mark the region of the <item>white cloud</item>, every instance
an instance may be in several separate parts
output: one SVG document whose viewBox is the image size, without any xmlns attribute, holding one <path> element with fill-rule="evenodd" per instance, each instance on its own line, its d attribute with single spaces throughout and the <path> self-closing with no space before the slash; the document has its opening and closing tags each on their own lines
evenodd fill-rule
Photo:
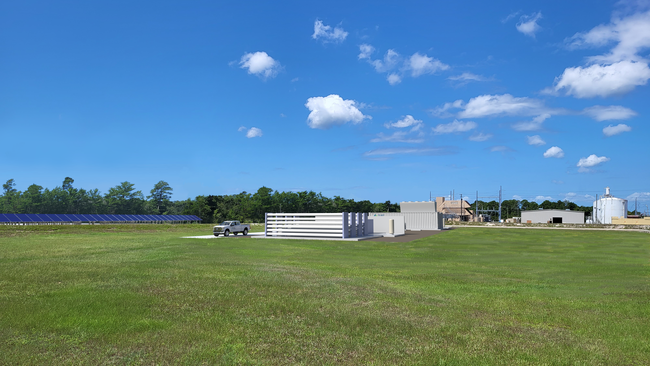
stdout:
<svg viewBox="0 0 650 366">
<path fill-rule="evenodd" d="M 394 85 L 399 84 L 402 80 L 401 76 L 395 73 L 392 73 L 388 75 L 387 79 L 390 85 Z"/>
<path fill-rule="evenodd" d="M 505 23 L 509 21 L 509 20 L 514 18 L 520 14 L 520 11 L 515 12 L 511 13 L 500 21 L 503 23 Z"/>
<path fill-rule="evenodd" d="M 248 73 L 256 75 L 265 79 L 275 77 L 281 68 L 280 63 L 272 58 L 265 52 L 257 52 L 253 53 L 248 53 L 243 55 L 239 63 L 241 68 L 248 69 Z"/>
<path fill-rule="evenodd" d="M 597 121 L 616 120 L 621 120 L 630 118 L 637 115 L 636 111 L 620 106 L 603 106 L 598 105 L 590 107 L 584 109 L 583 112 L 585 114 Z"/>
<path fill-rule="evenodd" d="M 366 118 L 371 119 L 371 117 L 362 114 L 356 106 L 357 102 L 353 100 L 344 100 L 338 95 L 333 94 L 325 97 L 313 97 L 308 99 L 305 105 L 311 112 L 308 117 L 308 123 L 311 128 L 322 129 L 328 129 L 336 125 L 341 125 L 351 121 L 354 125 L 360 123 Z"/>
<path fill-rule="evenodd" d="M 590 168 L 605 162 L 609 161 L 610 159 L 604 156 L 600 157 L 594 154 L 593 154 L 585 158 L 581 158 L 579 161 L 576 166 L 579 167 L 579 172 L 586 172 L 590 171 L 589 167 Z"/>
<path fill-rule="evenodd" d="M 625 60 L 641 61 L 643 58 L 637 54 L 650 46 L 650 11 L 640 13 L 636 13 L 624 18 L 617 17 L 613 17 L 612 22 L 605 25 L 602 24 L 585 33 L 579 33 L 570 38 L 565 41 L 569 48 L 599 47 L 607 45 L 611 43 L 616 43 L 609 53 L 605 55 L 594 56 L 589 58 L 590 62 L 613 63 Z"/>
<path fill-rule="evenodd" d="M 369 61 L 375 68 L 378 73 L 382 73 L 391 70 L 396 67 L 400 60 L 400 56 L 395 50 L 389 49 L 384 56 L 383 60 L 379 60 Z"/>
<path fill-rule="evenodd" d="M 238 132 L 241 132 L 246 130 L 246 127 L 245 126 L 241 126 L 238 128 Z"/>
<path fill-rule="evenodd" d="M 547 196 L 539 195 L 535 197 L 534 201 L 544 201 L 549 200 L 547 201 L 551 201 L 554 199 L 550 196 Z"/>
<path fill-rule="evenodd" d="M 478 133 L 471 136 L 469 138 L 470 141 L 481 142 L 485 141 L 493 137 L 493 135 L 491 134 Z"/>
<path fill-rule="evenodd" d="M 363 59 L 370 59 L 371 54 L 375 51 L 374 47 L 368 44 L 363 44 L 359 46 L 360 50 L 358 57 L 360 60 Z"/>
<path fill-rule="evenodd" d="M 450 148 L 441 147 L 439 148 L 395 148 L 379 149 L 368 151 L 363 154 L 365 156 L 391 155 L 402 154 L 432 155 L 446 155 L 454 153 L 454 150 Z"/>
<path fill-rule="evenodd" d="M 440 124 L 433 128 L 434 134 L 445 134 L 450 133 L 465 132 L 474 129 L 478 126 L 475 122 L 471 121 L 464 122 L 462 121 L 454 120 L 453 122 L 446 124 Z"/>
<path fill-rule="evenodd" d="M 312 35 L 312 39 L 322 39 L 323 42 L 331 42 L 338 43 L 343 42 L 346 38 L 349 32 L 345 32 L 342 28 L 338 27 L 332 28 L 331 26 L 325 25 L 320 20 L 316 20 L 314 24 L 314 32 Z"/>
<path fill-rule="evenodd" d="M 546 144 L 546 143 L 539 135 L 535 135 L 533 136 L 527 136 L 527 142 L 529 145 L 538 146 L 542 146 Z"/>
<path fill-rule="evenodd" d="M 620 95 L 631 91 L 637 86 L 645 85 L 650 77 L 650 69 L 646 63 L 631 61 L 622 61 L 609 65 L 601 65 L 595 64 L 584 68 L 579 66 L 565 69 L 562 75 L 556 79 L 555 84 L 553 88 L 555 92 L 559 92 L 564 89 L 567 95 L 572 95 L 578 98 L 605 97 L 616 95 Z"/>
<path fill-rule="evenodd" d="M 463 104 L 464 105 L 462 100 L 455 100 L 457 101 L 445 103 L 442 107 L 437 107 L 428 111 L 435 117 L 445 118 L 450 117 L 454 115 L 449 112 L 447 112 L 451 109 L 458 109 L 463 108 Z"/>
<path fill-rule="evenodd" d="M 481 82 L 490 81 L 494 78 L 487 78 L 483 76 L 474 74 L 469 72 L 464 72 L 463 74 L 448 77 L 447 79 L 453 81 L 456 86 L 461 86 L 465 85 L 470 82 Z"/>
<path fill-rule="evenodd" d="M 544 113 L 549 113 L 550 109 L 546 108 L 541 100 L 524 97 L 514 97 L 508 93 L 501 95 L 483 95 L 470 99 L 468 103 L 464 106 L 464 110 L 458 114 L 458 118 L 476 118 L 503 115 L 538 115 Z"/>
<path fill-rule="evenodd" d="M 376 143 L 377 142 L 393 142 L 416 143 L 421 143 L 425 140 L 421 138 L 411 138 L 407 137 L 407 131 L 397 131 L 391 135 L 384 135 L 383 133 L 379 133 L 376 138 L 372 139 L 370 142 Z"/>
<path fill-rule="evenodd" d="M 525 15 L 521 16 L 519 23 L 517 23 L 516 27 L 518 31 L 528 36 L 535 38 L 535 33 L 542 29 L 536 22 L 543 17 L 540 11 L 531 15 Z"/>
<path fill-rule="evenodd" d="M 489 148 L 490 152 L 501 152 L 503 153 L 507 152 L 511 152 L 516 151 L 506 146 L 500 145 L 498 146 L 493 146 Z"/>
<path fill-rule="evenodd" d="M 523 197 L 518 195 L 513 195 L 512 198 L 513 199 L 520 201 L 523 200 Z"/>
<path fill-rule="evenodd" d="M 402 128 L 409 127 L 413 126 L 418 128 L 423 124 L 422 120 L 418 120 L 414 118 L 414 117 L 410 115 L 406 115 L 400 120 L 394 123 L 387 123 L 384 125 L 387 129 L 392 127 L 397 128 Z"/>
<path fill-rule="evenodd" d="M 432 74 L 440 70 L 445 70 L 449 69 L 449 65 L 447 65 L 436 59 L 416 52 L 416 53 L 411 56 L 407 62 L 407 68 L 411 71 L 411 76 L 416 77 L 426 74 Z"/>
<path fill-rule="evenodd" d="M 263 135 L 261 129 L 254 127 L 252 127 L 246 134 L 246 136 L 247 138 L 260 137 Z"/>
<path fill-rule="evenodd" d="M 564 157 L 564 152 L 561 148 L 557 146 L 554 146 L 550 148 L 543 154 L 544 158 L 560 158 Z"/>
<path fill-rule="evenodd" d="M 556 77 L 554 86 L 545 90 L 547 92 L 559 92 L 563 89 L 566 94 L 579 98 L 605 97 L 627 93 L 639 86 L 646 85 L 650 75 L 648 60 L 643 57 L 639 53 L 650 47 L 650 11 L 638 13 L 622 18 L 615 15 L 609 24 L 600 25 L 585 33 L 579 33 L 564 41 L 570 49 L 589 47 L 601 47 L 615 42 L 614 47 L 607 54 L 588 57 L 589 66 L 567 68 L 560 77 Z"/>
<path fill-rule="evenodd" d="M 608 126 L 603 129 L 603 133 L 608 137 L 616 135 L 624 132 L 628 132 L 631 131 L 631 127 L 625 124 L 619 124 L 615 126 L 611 125 Z"/>
<path fill-rule="evenodd" d="M 512 128 L 517 131 L 535 131 L 541 129 L 543 122 L 551 116 L 550 114 L 543 114 L 536 117 L 531 121 L 520 122 L 513 125 L 512 124 Z"/>
<path fill-rule="evenodd" d="M 636 198 L 637 201 L 650 201 L 650 192 L 636 192 L 626 197 L 628 198 L 626 198 L 629 202 L 633 202 Z M 634 205 L 630 206 L 633 207 L 633 206 Z"/>
</svg>

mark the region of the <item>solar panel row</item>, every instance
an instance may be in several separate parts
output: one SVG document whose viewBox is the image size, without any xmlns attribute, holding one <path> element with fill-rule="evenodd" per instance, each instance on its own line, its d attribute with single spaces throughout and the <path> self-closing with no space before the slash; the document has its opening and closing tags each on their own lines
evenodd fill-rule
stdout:
<svg viewBox="0 0 650 366">
<path fill-rule="evenodd" d="M 144 222 L 167 221 L 199 221 L 203 220 L 194 215 L 118 215 L 96 214 L 0 214 L 0 223 L 35 223 L 42 222 L 46 223 L 53 222 Z"/>
</svg>

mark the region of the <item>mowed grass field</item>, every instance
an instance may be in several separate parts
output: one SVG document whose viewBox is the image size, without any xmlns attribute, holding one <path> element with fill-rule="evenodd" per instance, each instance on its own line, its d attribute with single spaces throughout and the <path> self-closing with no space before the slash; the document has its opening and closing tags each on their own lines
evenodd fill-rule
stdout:
<svg viewBox="0 0 650 366">
<path fill-rule="evenodd" d="M 158 364 L 217 365 L 357 364 L 370 365 L 506 365 L 529 364 L 568 365 L 650 365 L 650 234 L 635 232 L 465 228 L 453 230 L 408 243 L 272 240 L 243 238 L 181 239 L 186 235 L 211 234 L 209 225 L 152 226 L 140 225 L 20 229 L 0 227 L 0 363 L 8 365 L 154 365 Z"/>
</svg>

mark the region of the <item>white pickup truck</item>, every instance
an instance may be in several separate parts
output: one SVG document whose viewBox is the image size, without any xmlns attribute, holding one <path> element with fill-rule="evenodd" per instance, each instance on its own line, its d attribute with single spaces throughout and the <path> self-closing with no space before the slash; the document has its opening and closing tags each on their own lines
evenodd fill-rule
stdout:
<svg viewBox="0 0 650 366">
<path fill-rule="evenodd" d="M 243 235 L 247 235 L 250 229 L 250 224 L 242 224 L 238 221 L 225 221 L 218 225 L 214 226 L 213 231 L 214 236 L 218 236 L 221 234 L 228 237 L 231 232 L 235 235 L 239 233 L 243 233 Z"/>
</svg>

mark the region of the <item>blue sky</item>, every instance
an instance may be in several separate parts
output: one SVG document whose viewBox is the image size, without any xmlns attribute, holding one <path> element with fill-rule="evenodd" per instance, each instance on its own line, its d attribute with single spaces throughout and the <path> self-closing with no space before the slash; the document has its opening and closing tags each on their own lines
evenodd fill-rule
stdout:
<svg viewBox="0 0 650 366">
<path fill-rule="evenodd" d="M 308 190 L 373 202 L 423 200 L 455 190 L 457 196 L 495 196 L 502 185 L 505 199 L 567 199 L 586 205 L 608 185 L 615 196 L 650 204 L 650 172 L 647 155 L 650 107 L 650 2 L 640 1 L 355 2 L 243 2 L 24 1 L 0 3 L 0 180 L 15 179 L 20 191 L 35 183 L 53 189 L 69 175 L 77 187 L 105 191 L 127 179 L 146 194 L 159 179 L 171 183 L 175 200 L 202 195 L 253 192 L 263 185 L 279 191 Z"/>
</svg>

